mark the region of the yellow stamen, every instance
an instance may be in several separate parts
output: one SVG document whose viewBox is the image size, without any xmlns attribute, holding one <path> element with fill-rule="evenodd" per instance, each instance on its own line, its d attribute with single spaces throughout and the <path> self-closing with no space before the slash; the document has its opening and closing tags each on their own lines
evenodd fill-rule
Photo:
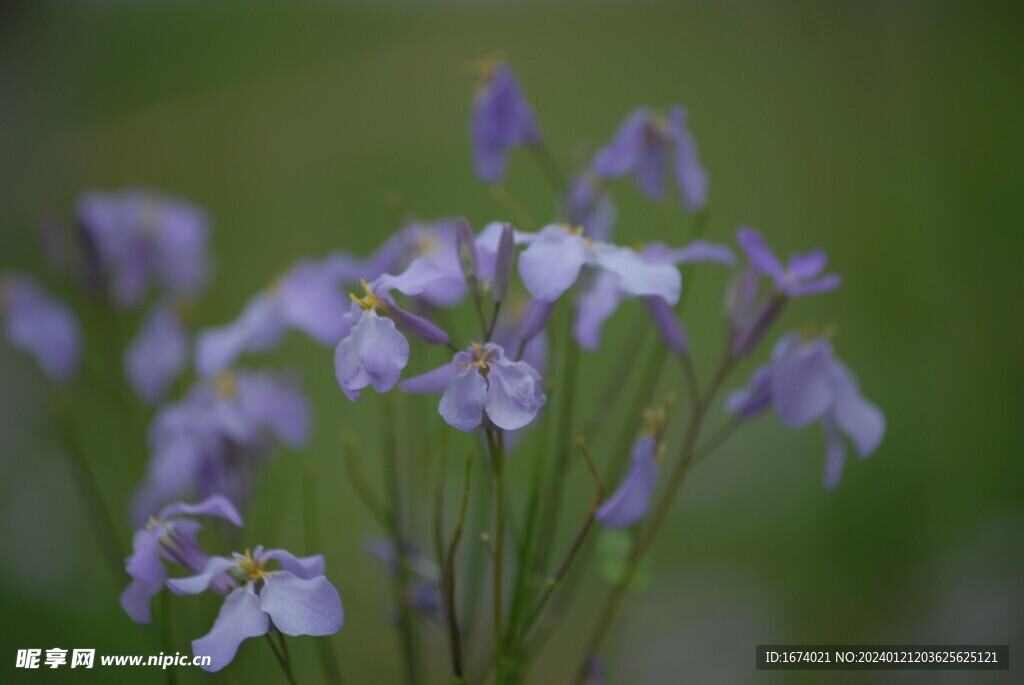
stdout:
<svg viewBox="0 0 1024 685">
<path fill-rule="evenodd" d="M 459 362 L 460 365 L 468 367 L 475 367 L 480 368 L 485 373 L 489 368 L 489 363 L 493 355 L 493 348 L 484 350 L 482 344 L 473 341 L 471 344 L 475 359 L 470 362 Z"/>
<path fill-rule="evenodd" d="M 354 294 L 350 294 L 350 298 L 355 302 L 359 304 L 362 309 L 367 310 L 375 308 L 384 313 L 388 312 L 389 308 L 387 304 L 377 297 L 369 288 L 365 279 L 361 279 L 361 284 L 366 294 L 363 298 L 358 297 Z"/>
<path fill-rule="evenodd" d="M 257 562 L 252 558 L 251 550 L 245 549 L 244 558 L 236 559 L 238 564 L 250 578 L 255 579 L 263 577 L 269 577 L 272 573 L 265 571 L 266 559 Z"/>
<path fill-rule="evenodd" d="M 215 377 L 215 387 L 218 394 L 225 399 L 233 399 L 237 393 L 237 389 L 234 377 L 230 372 L 222 372 Z"/>
</svg>

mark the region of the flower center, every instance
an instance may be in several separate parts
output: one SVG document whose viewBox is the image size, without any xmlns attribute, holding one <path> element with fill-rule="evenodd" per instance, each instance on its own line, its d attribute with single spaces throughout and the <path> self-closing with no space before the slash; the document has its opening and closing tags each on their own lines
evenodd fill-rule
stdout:
<svg viewBox="0 0 1024 685">
<path fill-rule="evenodd" d="M 494 348 L 484 349 L 481 343 L 474 342 L 470 344 L 473 351 L 474 360 L 470 362 L 459 362 L 460 365 L 468 367 L 477 367 L 485 376 L 489 369 L 489 364 L 492 360 L 494 353 Z"/>
<path fill-rule="evenodd" d="M 223 399 L 233 399 L 237 393 L 237 386 L 233 375 L 229 372 L 222 372 L 216 376 L 214 383 L 217 392 Z"/>
<path fill-rule="evenodd" d="M 362 309 L 367 310 L 375 308 L 386 313 L 389 309 L 388 305 L 369 289 L 368 285 L 365 279 L 361 279 L 361 284 L 366 295 L 362 298 L 350 293 L 350 298 L 355 302 L 359 304 Z"/>
<path fill-rule="evenodd" d="M 252 557 L 251 550 L 246 549 L 243 558 L 238 558 L 237 563 L 250 578 L 255 580 L 264 577 L 269 577 L 272 573 L 265 571 L 266 559 L 262 559 L 257 561 Z"/>
</svg>

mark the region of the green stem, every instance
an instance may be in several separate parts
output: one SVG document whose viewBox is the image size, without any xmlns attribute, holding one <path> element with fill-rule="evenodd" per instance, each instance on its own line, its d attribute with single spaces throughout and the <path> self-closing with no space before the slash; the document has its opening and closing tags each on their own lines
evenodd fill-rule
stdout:
<svg viewBox="0 0 1024 685">
<path fill-rule="evenodd" d="M 712 400 L 733 366 L 733 359 L 727 354 L 720 365 L 708 389 L 694 405 L 690 425 L 676 466 L 659 501 L 649 517 L 647 524 L 634 544 L 626 563 L 622 577 L 612 588 L 594 628 L 575 681 L 578 685 L 584 682 L 586 659 L 598 651 L 616 613 L 621 604 L 632 581 L 633 576 L 656 536 L 693 461 L 693 456 L 703 419 Z M 692 362 L 687 356 L 684 360 L 684 368 L 688 380 L 692 387 L 697 387 Z"/>
<path fill-rule="evenodd" d="M 384 446 L 385 479 L 389 488 L 389 496 L 388 509 L 390 513 L 389 529 L 396 552 L 398 566 L 392 585 L 393 600 L 399 616 L 400 624 L 399 628 L 406 681 L 410 685 L 416 685 L 419 681 L 420 669 L 419 646 L 414 623 L 414 615 L 404 595 L 404 590 L 408 577 L 403 515 L 401 508 L 402 491 L 395 431 L 395 395 L 385 395 Z"/>
<path fill-rule="evenodd" d="M 443 586 L 446 608 L 449 638 L 454 678 L 456 683 L 468 683 L 465 674 L 460 633 L 456 608 L 455 585 L 455 565 L 456 555 L 461 539 L 468 505 L 471 482 L 473 457 L 470 452 L 466 458 L 465 481 L 457 522 L 448 549 L 443 568 Z"/>
<path fill-rule="evenodd" d="M 289 663 L 286 660 L 282 653 L 274 643 L 272 638 L 270 632 L 263 634 L 268 644 L 280 666 L 289 684 L 290 685 L 297 685 Z"/>
<path fill-rule="evenodd" d="M 503 644 L 503 583 L 506 506 L 506 492 L 503 435 L 500 431 L 487 430 L 488 442 L 491 449 L 491 459 L 495 477 L 495 528 L 492 596 L 493 606 L 494 659 L 497 685 L 504 683 L 505 663 Z"/>
</svg>

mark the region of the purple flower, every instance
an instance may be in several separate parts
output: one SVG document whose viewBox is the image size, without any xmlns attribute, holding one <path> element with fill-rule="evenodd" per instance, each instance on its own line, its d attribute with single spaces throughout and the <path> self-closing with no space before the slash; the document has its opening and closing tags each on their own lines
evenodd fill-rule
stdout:
<svg viewBox="0 0 1024 685">
<path fill-rule="evenodd" d="M 351 296 L 352 305 L 344 320 L 349 329 L 335 349 L 335 371 L 339 385 L 347 397 L 354 401 L 360 397 L 361 389 L 371 385 L 379 392 L 387 392 L 396 384 L 409 359 L 409 344 L 398 328 L 405 330 L 432 344 L 446 344 L 449 336 L 443 330 L 426 320 L 399 308 L 389 294 L 394 289 L 406 295 L 419 295 L 445 275 L 430 258 L 419 258 L 404 272 L 396 277 L 386 273 L 371 284 L 363 283 L 364 297 Z"/>
<path fill-rule="evenodd" d="M 678 301 L 681 287 L 681 278 L 678 270 L 672 264 L 651 264 L 633 249 L 595 241 L 584 237 L 581 230 L 554 224 L 545 227 L 535 234 L 516 233 L 516 242 L 529 245 L 520 255 L 519 272 L 525 286 L 534 298 L 550 302 L 555 300 L 576 282 L 584 265 L 610 273 L 618 278 L 618 286 L 626 294 L 637 296 L 658 296 L 673 305 Z"/>
<path fill-rule="evenodd" d="M 702 210 L 707 202 L 707 177 L 700 163 L 696 144 L 686 127 L 687 113 L 683 107 L 673 106 L 663 118 L 648 107 L 637 108 L 624 119 L 612 141 L 596 153 L 591 168 L 594 174 L 603 180 L 613 180 L 632 173 L 639 190 L 652 199 L 662 199 L 665 194 L 665 171 L 670 153 L 674 151 L 675 157 L 672 166 L 683 206 L 692 211 Z"/>
<path fill-rule="evenodd" d="M 71 380 L 78 371 L 81 354 L 80 332 L 78 322 L 71 310 L 60 301 L 47 293 L 29 277 L 13 275 L 0 275 L 0 314 L 3 318 L 7 336 L 11 344 L 34 357 L 45 375 L 55 383 L 65 383 Z"/>
<path fill-rule="evenodd" d="M 310 407 L 295 382 L 286 374 L 238 371 L 199 381 L 180 402 L 163 407 L 154 418 L 148 437 L 151 455 L 146 478 L 135 493 L 133 504 L 134 520 L 143 521 L 161 505 L 192 491 L 202 498 L 219 492 L 237 504 L 243 501 L 249 491 L 255 468 L 271 451 L 277 441 L 294 448 L 304 445 L 308 438 L 310 425 Z"/>
<path fill-rule="evenodd" d="M 516 430 L 529 424 L 547 399 L 541 388 L 541 375 L 527 363 L 508 359 L 501 347 L 493 343 L 483 344 L 473 343 L 470 347 L 455 354 L 452 362 L 420 376 L 408 379 L 399 385 L 404 392 L 423 394 L 443 393 L 438 410 L 448 424 L 460 430 L 470 431 L 481 425 L 485 415 L 497 427 L 506 430 Z"/>
<path fill-rule="evenodd" d="M 485 64 L 483 83 L 476 93 L 474 99 L 470 133 L 476 172 L 481 179 L 490 184 L 499 184 L 505 176 L 508 150 L 519 145 L 538 145 L 542 137 L 530 106 L 523 96 L 516 76 L 506 63 L 498 61 Z"/>
<path fill-rule="evenodd" d="M 124 360 L 124 371 L 132 388 L 141 399 L 151 405 L 163 400 L 174 383 L 186 367 L 189 353 L 189 338 L 177 308 L 169 302 L 161 302 L 154 306 L 145 318 L 139 331 L 126 350 Z"/>
<path fill-rule="evenodd" d="M 251 299 L 237 320 L 229 324 L 201 332 L 197 338 L 196 363 L 199 373 L 209 376 L 220 372 L 229 367 L 243 352 L 264 352 L 278 345 L 287 331 L 292 328 L 300 330 L 321 344 L 336 345 L 347 329 L 344 320 L 349 303 L 340 290 L 338 280 L 325 261 L 304 260 L 299 262 L 271 286 Z"/>
<path fill-rule="evenodd" d="M 168 580 L 167 586 L 179 595 L 198 594 L 209 588 L 212 580 L 225 573 L 234 573 L 242 584 L 229 593 L 210 632 L 192 642 L 193 654 L 211 656 L 211 664 L 203 667 L 209 671 L 219 671 L 232 661 L 242 640 L 267 634 L 272 628 L 291 636 L 305 635 L 320 636 L 333 634 L 342 627 L 344 620 L 342 604 L 337 591 L 324 575 L 325 564 L 322 555 L 299 558 L 282 549 L 265 550 L 260 546 L 243 554 L 234 553 L 233 558 L 211 557 L 203 571 L 192 577 Z M 277 570 L 267 570 L 269 560 L 276 560 L 281 568 Z"/>
<path fill-rule="evenodd" d="M 402 591 L 407 605 L 415 611 L 428 617 L 437 619 L 442 616 L 444 607 L 441 595 L 440 582 L 441 572 L 436 562 L 423 553 L 422 549 L 414 543 L 403 543 L 402 548 L 405 566 L 411 576 Z M 384 572 L 392 579 L 400 577 L 403 572 L 396 546 L 389 539 L 373 538 L 364 543 L 364 548 L 381 566 Z"/>
<path fill-rule="evenodd" d="M 629 295 L 620 285 L 620 277 L 612 271 L 602 271 L 594 279 L 590 288 L 579 297 L 573 329 L 574 337 L 584 349 L 593 350 L 599 346 L 601 333 L 604 323 L 617 309 L 623 298 Z M 643 247 L 638 253 L 644 264 L 661 267 L 698 262 L 709 262 L 730 265 L 736 261 L 729 247 L 698 240 L 683 248 L 672 249 L 661 243 L 651 243 Z M 668 348 L 674 353 L 681 356 L 688 353 L 689 347 L 687 334 L 679 317 L 662 296 L 648 295 L 644 299 L 651 317 Z"/>
<path fill-rule="evenodd" d="M 737 230 L 737 241 L 754 268 L 771 279 L 777 292 L 789 298 L 799 297 L 810 294 L 829 292 L 839 287 L 841 280 L 835 273 L 818 277 L 827 265 L 827 257 L 823 250 L 815 249 L 803 254 L 794 254 L 790 256 L 786 267 L 784 267 L 763 239 L 759 231 L 748 227 L 742 227 Z"/>
<path fill-rule="evenodd" d="M 803 342 L 796 333 L 782 337 L 775 345 L 770 362 L 756 369 L 750 382 L 745 388 L 735 391 L 727 400 L 727 409 L 749 419 L 772 405 L 782 424 L 792 427 L 802 427 L 820 418 L 823 422 L 827 445 L 823 485 L 828 490 L 834 489 L 840 481 L 846 458 L 846 448 L 841 433 L 850 438 L 861 458 L 866 457 L 877 449 L 885 433 L 885 418 L 878 407 L 862 396 L 855 378 L 846 366 L 834 357 L 832 347 L 826 338 L 817 337 Z"/>
<path fill-rule="evenodd" d="M 601 506 L 596 513 L 596 520 L 606 527 L 616 529 L 633 526 L 645 517 L 650 507 L 650 500 L 658 481 L 660 470 L 656 453 L 659 443 L 658 435 L 647 434 L 635 440 L 632 450 L 632 462 L 626 477 L 615 492 Z"/>
<path fill-rule="evenodd" d="M 235 507 L 224 497 L 216 495 L 194 505 L 178 503 L 166 507 L 135 533 L 133 540 L 133 554 L 125 560 L 125 569 L 133 580 L 120 596 L 121 606 L 133 621 L 147 625 L 151 620 L 150 601 L 163 587 L 168 578 L 164 561 L 173 561 L 194 574 L 204 571 L 209 557 L 195 541 L 196 533 L 202 528 L 201 524 L 185 516 L 205 515 L 223 518 L 240 527 L 244 524 Z M 235 585 L 231 578 L 221 575 L 211 580 L 216 590 L 225 595 Z"/>
<path fill-rule="evenodd" d="M 108 282 L 111 296 L 118 305 L 128 308 L 139 304 L 151 286 L 158 286 L 168 295 L 188 298 L 197 295 L 208 279 L 209 265 L 207 250 L 209 220 L 205 212 L 183 200 L 140 189 L 127 189 L 108 193 L 93 191 L 81 195 L 76 208 L 77 220 L 88 242 L 91 254 L 95 255 L 101 273 Z"/>
</svg>

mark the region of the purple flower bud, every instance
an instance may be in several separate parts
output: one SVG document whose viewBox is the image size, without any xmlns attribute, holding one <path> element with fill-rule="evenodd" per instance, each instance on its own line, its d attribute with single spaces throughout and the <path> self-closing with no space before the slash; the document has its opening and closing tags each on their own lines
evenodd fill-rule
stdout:
<svg viewBox="0 0 1024 685">
<path fill-rule="evenodd" d="M 497 252 L 493 277 L 490 290 L 492 300 L 497 303 L 503 301 L 507 296 L 509 288 L 513 261 L 515 254 L 515 244 L 514 231 L 511 224 L 506 223 L 502 230 Z"/>
<path fill-rule="evenodd" d="M 471 288 L 475 288 L 479 272 L 477 253 L 475 243 L 475 237 L 469 224 L 465 219 L 460 217 L 456 222 L 456 247 L 462 272 Z"/>
<path fill-rule="evenodd" d="M 503 180 L 506 169 L 508 150 L 520 145 L 535 145 L 540 142 L 541 136 L 530 105 L 522 95 L 518 81 L 509 65 L 499 61 L 486 64 L 483 84 L 474 97 L 470 135 L 473 147 L 475 168 L 478 176 L 487 183 L 498 184 Z"/>
<path fill-rule="evenodd" d="M 663 299 L 655 297 L 644 298 L 649 312 L 662 339 L 670 351 L 678 356 L 683 357 L 689 354 L 690 347 L 684 324 L 676 313 Z"/>
</svg>

